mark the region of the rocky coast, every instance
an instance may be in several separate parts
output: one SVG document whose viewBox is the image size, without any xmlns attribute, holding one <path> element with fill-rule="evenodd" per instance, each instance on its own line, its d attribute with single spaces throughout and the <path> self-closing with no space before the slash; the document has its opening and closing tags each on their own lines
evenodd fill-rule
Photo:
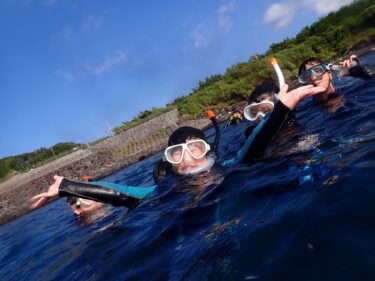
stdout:
<svg viewBox="0 0 375 281">
<path fill-rule="evenodd" d="M 79 180 L 84 174 L 95 180 L 103 178 L 125 167 L 143 159 L 163 149 L 167 144 L 169 134 L 174 131 L 177 127 L 187 125 L 202 129 L 208 128 L 212 123 L 206 118 L 183 122 L 179 122 L 178 110 L 173 110 L 117 135 L 106 139 L 91 146 L 86 149 L 81 149 L 31 171 L 13 177 L 5 182 L 0 184 L 0 224 L 3 224 L 30 212 L 30 203 L 29 199 L 34 195 L 47 190 L 48 186 L 53 183 L 53 176 L 57 174 L 75 180 Z"/>
</svg>

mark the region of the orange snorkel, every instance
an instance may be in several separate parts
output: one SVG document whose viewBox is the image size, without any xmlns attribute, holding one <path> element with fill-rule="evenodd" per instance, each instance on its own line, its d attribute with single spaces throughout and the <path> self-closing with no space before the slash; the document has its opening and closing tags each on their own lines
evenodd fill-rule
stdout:
<svg viewBox="0 0 375 281">
<path fill-rule="evenodd" d="M 216 119 L 215 113 L 211 110 L 207 110 L 207 115 L 208 117 L 212 122 L 214 126 L 216 134 L 215 135 L 214 143 L 210 146 L 212 146 L 211 150 L 217 154 L 218 146 L 220 139 L 221 135 L 221 131 Z"/>
</svg>

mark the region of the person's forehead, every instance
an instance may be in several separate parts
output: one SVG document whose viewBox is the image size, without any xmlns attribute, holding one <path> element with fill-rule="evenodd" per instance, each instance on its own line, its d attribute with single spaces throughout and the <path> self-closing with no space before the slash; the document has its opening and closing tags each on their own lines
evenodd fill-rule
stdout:
<svg viewBox="0 0 375 281">
<path fill-rule="evenodd" d="M 195 137 L 190 137 L 186 139 L 186 142 L 190 142 L 199 140 L 203 140 L 202 139 Z"/>
<path fill-rule="evenodd" d="M 268 101 L 273 102 L 272 96 L 271 98 L 269 95 L 263 94 L 265 95 L 261 95 L 256 101 L 253 101 L 249 104 L 256 104 L 262 102 Z"/>
</svg>

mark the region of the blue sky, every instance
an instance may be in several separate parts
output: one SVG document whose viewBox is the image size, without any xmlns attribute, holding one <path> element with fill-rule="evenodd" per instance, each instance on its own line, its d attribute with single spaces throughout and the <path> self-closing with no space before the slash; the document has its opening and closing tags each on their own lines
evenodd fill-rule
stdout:
<svg viewBox="0 0 375 281">
<path fill-rule="evenodd" d="M 59 142 L 70 141 L 88 143 L 109 134 L 109 127 L 119 126 L 122 122 L 131 120 L 139 111 L 162 106 L 180 96 L 188 94 L 198 82 L 213 74 L 224 73 L 227 68 L 236 63 L 246 61 L 252 54 L 265 52 L 270 44 L 296 35 L 304 26 L 309 25 L 331 11 L 351 2 L 351 0 L 286 0 L 281 2 L 240 0 L 216 1 L 171 1 L 71 0 L 0 0 L 0 93 L 1 97 L 0 124 L 0 158 L 32 151 L 41 147 L 49 147 Z"/>
</svg>

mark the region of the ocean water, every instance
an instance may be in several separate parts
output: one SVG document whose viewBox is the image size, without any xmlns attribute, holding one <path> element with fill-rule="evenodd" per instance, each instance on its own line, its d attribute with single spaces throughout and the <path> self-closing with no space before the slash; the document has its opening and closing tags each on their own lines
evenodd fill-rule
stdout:
<svg viewBox="0 0 375 281">
<path fill-rule="evenodd" d="M 375 280 L 375 81 L 344 77 L 336 81 L 340 88 L 339 94 L 324 105 L 307 101 L 296 110 L 296 122 L 283 129 L 269 150 L 266 158 L 252 165 L 239 164 L 231 169 L 214 169 L 209 175 L 177 178 L 172 176 L 163 181 L 153 195 L 129 214 L 125 208 L 107 206 L 92 216 L 76 219 L 65 200 L 61 199 L 0 227 L 0 280 Z M 107 181 L 132 185 L 148 186 L 153 184 L 152 167 L 162 152 L 126 168 L 106 178 Z M 221 161 L 232 157 L 241 146 L 244 139 L 244 132 L 249 122 L 224 129 L 219 149 Z M 371 53 L 363 59 L 375 67 L 375 55 Z M 212 128 L 206 135 L 213 138 Z"/>
</svg>

